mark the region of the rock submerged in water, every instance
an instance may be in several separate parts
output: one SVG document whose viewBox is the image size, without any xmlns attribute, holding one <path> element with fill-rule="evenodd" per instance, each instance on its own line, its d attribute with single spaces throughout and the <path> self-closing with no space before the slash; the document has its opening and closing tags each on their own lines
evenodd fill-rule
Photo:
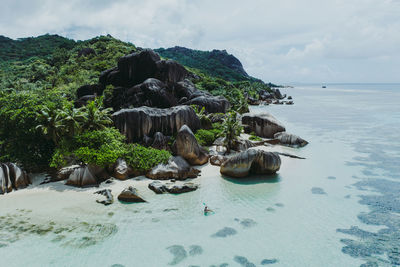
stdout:
<svg viewBox="0 0 400 267">
<path fill-rule="evenodd" d="M 279 155 L 275 153 L 263 151 L 264 150 L 249 149 L 249 150 L 236 154 L 229 158 L 221 164 L 220 173 L 228 176 L 238 178 L 245 177 L 251 174 L 273 174 L 277 172 L 280 168 L 281 162 Z"/>
<path fill-rule="evenodd" d="M 103 189 L 105 190 L 100 190 L 93 193 L 95 194 L 99 194 L 105 196 L 105 200 L 96 200 L 97 203 L 104 204 L 106 206 L 112 204 L 114 200 L 113 196 L 110 189 Z"/>
<path fill-rule="evenodd" d="M 25 171 L 24 171 L 15 164 L 13 163 L 0 163 L 0 194 L 3 194 L 11 192 L 14 188 L 16 190 L 24 188 L 28 186 L 31 182 L 29 177 Z"/>
<path fill-rule="evenodd" d="M 147 173 L 146 172 L 146 177 L 151 179 L 160 180 L 178 179 L 179 180 L 190 178 L 196 178 L 200 172 L 200 171 L 196 169 L 191 167 L 187 162 L 187 161 L 180 156 L 170 158 L 167 164 L 160 164 L 156 166 Z"/>
<path fill-rule="evenodd" d="M 244 126 L 245 132 L 248 133 L 254 132 L 258 136 L 266 138 L 274 138 L 274 134 L 285 131 L 285 128 L 282 123 L 278 121 L 275 117 L 268 113 L 253 114 L 251 113 L 246 113 L 242 115 L 242 123 Z"/>
<path fill-rule="evenodd" d="M 207 151 L 200 146 L 197 141 L 191 129 L 187 125 L 183 125 L 178 132 L 174 146 L 176 149 L 176 154 L 182 157 L 186 160 L 192 165 L 202 165 L 208 162 L 208 156 Z"/>
<path fill-rule="evenodd" d="M 154 181 L 148 185 L 149 188 L 157 194 L 169 193 L 173 194 L 177 194 L 189 192 L 197 190 L 198 186 L 199 185 L 190 182 L 186 182 L 181 184 L 169 183 L 165 183 L 158 181 Z"/>
<path fill-rule="evenodd" d="M 118 200 L 123 202 L 136 203 L 146 202 L 145 200 L 138 195 L 137 189 L 131 186 L 128 186 L 130 187 L 124 189 L 118 196 Z"/>
<path fill-rule="evenodd" d="M 198 130 L 201 126 L 200 121 L 195 112 L 190 106 L 178 106 L 167 109 L 152 108 L 143 106 L 143 107 L 128 109 L 123 109 L 117 112 L 112 115 L 115 127 L 120 130 L 120 132 L 126 136 L 128 142 L 141 142 L 145 136 L 154 136 L 155 132 L 159 132 L 171 136 L 177 133 L 182 126 L 186 125 L 194 131 Z"/>
<path fill-rule="evenodd" d="M 274 133 L 274 138 L 278 140 L 279 140 L 280 143 L 285 145 L 297 147 L 302 147 L 308 144 L 309 143 L 305 140 L 296 135 L 287 133 L 285 132 L 280 132 L 275 134 Z"/>
</svg>

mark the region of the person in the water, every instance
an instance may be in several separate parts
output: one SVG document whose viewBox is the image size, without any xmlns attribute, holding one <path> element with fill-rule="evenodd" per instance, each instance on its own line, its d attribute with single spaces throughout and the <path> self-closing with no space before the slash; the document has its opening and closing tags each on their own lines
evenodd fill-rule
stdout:
<svg viewBox="0 0 400 267">
<path fill-rule="evenodd" d="M 204 211 L 204 213 L 212 212 L 211 208 L 210 210 L 207 206 L 205 206 Z"/>
</svg>

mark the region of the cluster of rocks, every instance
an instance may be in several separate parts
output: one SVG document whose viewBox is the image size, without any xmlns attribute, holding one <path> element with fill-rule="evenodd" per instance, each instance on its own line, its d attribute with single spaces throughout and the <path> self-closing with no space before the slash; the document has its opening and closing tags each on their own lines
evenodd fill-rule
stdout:
<svg viewBox="0 0 400 267">
<path fill-rule="evenodd" d="M 134 52 L 119 59 L 117 67 L 102 72 L 99 78 L 99 84 L 89 85 L 85 85 L 78 89 L 78 97 L 77 106 L 81 105 L 92 99 L 97 95 L 101 95 L 108 84 L 113 86 L 112 94 L 106 96 L 105 103 L 116 111 L 123 109 L 140 107 L 144 106 L 156 108 L 168 108 L 180 105 L 190 105 L 195 104 L 199 106 L 204 107 L 207 112 L 218 112 L 225 113 L 230 107 L 229 101 L 223 97 L 219 96 L 213 96 L 206 92 L 198 90 L 189 78 L 194 75 L 187 71 L 184 66 L 172 60 L 162 60 L 157 53 L 150 49 L 146 49 L 136 52 Z"/>
<path fill-rule="evenodd" d="M 202 165 L 208 162 L 209 156 L 206 150 L 199 145 L 193 133 L 187 125 L 182 125 L 177 134 L 176 139 L 172 145 L 175 156 L 170 158 L 167 164 L 160 164 L 146 172 L 138 172 L 123 159 L 118 159 L 112 167 L 108 169 L 92 165 L 73 165 L 60 169 L 57 175 L 56 181 L 66 180 L 66 184 L 79 187 L 95 186 L 104 181 L 112 176 L 117 179 L 122 180 L 132 177 L 143 175 L 151 179 L 163 180 L 174 179 L 182 180 L 189 178 L 195 178 L 199 176 L 200 171 L 190 166 L 193 165 Z"/>
<path fill-rule="evenodd" d="M 262 104 L 264 105 L 275 104 L 279 105 L 282 104 L 291 105 L 295 103 L 292 100 L 292 96 L 288 96 L 286 102 L 282 100 L 286 98 L 286 94 L 282 95 L 282 94 L 279 89 L 275 88 L 276 89 L 272 88 L 271 91 L 262 90 L 259 92 L 259 96 L 260 97 L 256 98 L 251 97 L 246 94 L 245 95 L 247 98 L 249 106 L 250 105 L 258 105 Z"/>
<path fill-rule="evenodd" d="M 0 163 L 0 194 L 3 194 L 11 192 L 12 190 L 16 190 L 24 188 L 31 184 L 31 181 L 27 173 L 15 164 L 13 163 Z"/>
<path fill-rule="evenodd" d="M 286 130 L 283 124 L 270 114 L 265 112 L 263 113 L 255 114 L 249 113 L 243 114 L 242 119 L 242 123 L 244 127 L 244 131 L 247 133 L 255 133 L 255 135 L 265 138 L 269 138 L 271 140 L 267 140 L 268 143 L 273 144 L 280 144 L 295 147 L 302 147 L 308 144 L 308 142 L 296 135 L 285 132 Z"/>
</svg>

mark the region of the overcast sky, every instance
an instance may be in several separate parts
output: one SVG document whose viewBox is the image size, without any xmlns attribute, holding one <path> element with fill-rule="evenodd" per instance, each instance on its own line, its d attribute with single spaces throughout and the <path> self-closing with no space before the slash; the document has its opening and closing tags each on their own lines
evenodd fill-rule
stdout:
<svg viewBox="0 0 400 267">
<path fill-rule="evenodd" d="M 13 38 L 41 35 L 47 33 L 59 34 L 70 38 L 83 40 L 100 35 L 108 34 L 141 47 L 169 47 L 177 45 L 202 50 L 225 49 L 240 59 L 249 74 L 267 81 L 279 83 L 304 82 L 400 82 L 400 0 L 223 0 L 92 0 L 86 1 L 70 0 L 66 1 L 44 0 L 2 0 L 0 12 L 0 34 Z"/>
</svg>

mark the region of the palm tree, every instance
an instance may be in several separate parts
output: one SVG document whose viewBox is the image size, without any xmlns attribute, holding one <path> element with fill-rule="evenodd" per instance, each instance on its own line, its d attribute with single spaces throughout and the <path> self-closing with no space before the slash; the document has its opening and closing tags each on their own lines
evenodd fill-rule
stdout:
<svg viewBox="0 0 400 267">
<path fill-rule="evenodd" d="M 223 125 L 223 129 L 221 135 L 224 139 L 224 144 L 226 148 L 226 153 L 230 153 L 231 148 L 233 147 L 234 143 L 240 135 L 242 131 L 242 127 L 240 123 L 237 119 L 237 113 L 235 112 L 229 112 L 224 121 Z"/>
<path fill-rule="evenodd" d="M 63 117 L 62 122 L 66 129 L 66 131 L 71 137 L 75 135 L 77 133 L 81 132 L 82 128 L 82 125 L 84 121 L 85 117 L 83 114 L 81 109 L 77 109 L 72 106 L 67 106 L 61 113 Z"/>
<path fill-rule="evenodd" d="M 83 130 L 99 130 L 103 129 L 112 124 L 111 116 L 110 114 L 112 110 L 111 108 L 107 108 L 103 109 L 102 106 L 103 101 L 103 97 L 99 97 L 92 101 L 88 102 L 88 104 L 79 109 L 82 111 L 83 118 L 83 122 L 82 126 Z"/>
<path fill-rule="evenodd" d="M 35 129 L 40 129 L 44 135 L 45 135 L 54 142 L 56 146 L 59 142 L 60 138 L 63 134 L 63 129 L 64 131 L 65 127 L 62 123 L 62 115 L 61 110 L 54 108 L 56 107 L 50 106 L 44 106 L 37 114 L 37 119 L 41 124 L 37 125 Z"/>
</svg>

